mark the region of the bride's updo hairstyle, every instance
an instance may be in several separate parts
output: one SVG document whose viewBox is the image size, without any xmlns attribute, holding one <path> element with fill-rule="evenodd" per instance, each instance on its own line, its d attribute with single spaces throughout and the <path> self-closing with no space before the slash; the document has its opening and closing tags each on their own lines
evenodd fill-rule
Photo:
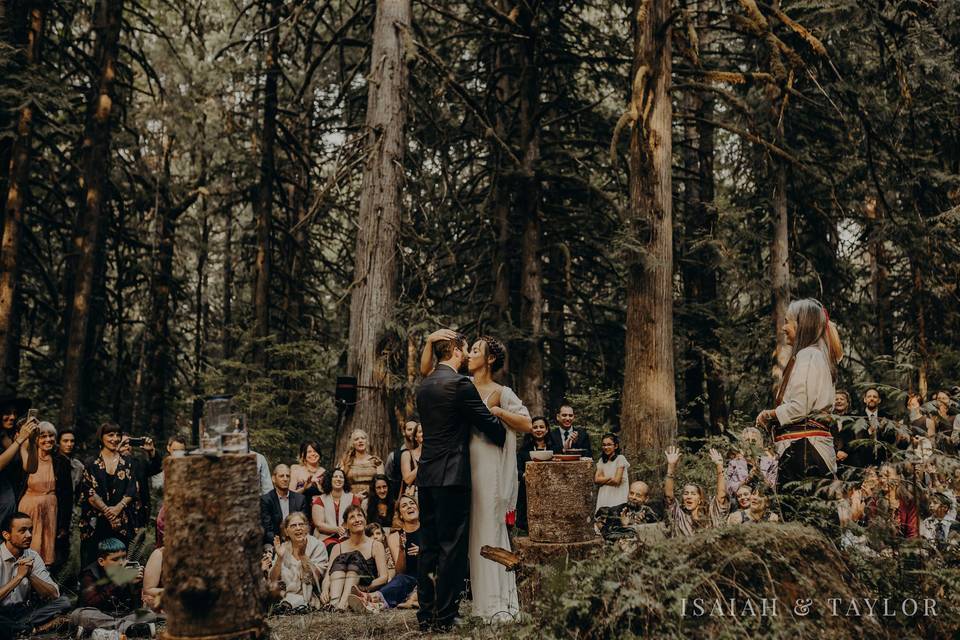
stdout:
<svg viewBox="0 0 960 640">
<path fill-rule="evenodd" d="M 827 357 L 831 370 L 832 376 L 836 377 L 836 366 L 843 357 L 843 348 L 835 325 L 830 321 L 826 310 L 820 302 L 814 299 L 809 298 L 792 301 L 788 307 L 786 316 L 788 320 L 794 321 L 796 325 L 796 335 L 792 351 L 794 355 L 804 348 L 811 346 L 818 346 Z"/>
<path fill-rule="evenodd" d="M 495 358 L 491 364 L 491 369 L 492 373 L 497 373 L 504 367 L 506 356 L 506 349 L 502 342 L 495 338 L 486 335 L 480 337 L 479 340 L 482 344 L 483 355 L 486 361 L 489 361 L 489 358 Z"/>
</svg>

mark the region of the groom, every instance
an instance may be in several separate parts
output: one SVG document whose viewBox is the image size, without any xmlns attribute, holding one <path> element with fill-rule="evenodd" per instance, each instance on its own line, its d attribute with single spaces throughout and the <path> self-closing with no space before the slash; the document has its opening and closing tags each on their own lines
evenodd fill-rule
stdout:
<svg viewBox="0 0 960 640">
<path fill-rule="evenodd" d="M 469 447 L 470 427 L 474 426 L 494 443 L 503 447 L 506 435 L 505 428 L 488 410 L 471 381 L 459 372 L 466 366 L 468 349 L 466 338 L 458 333 L 453 339 L 434 342 L 433 349 L 438 364 L 435 370 L 423 380 L 417 391 L 416 401 L 423 432 L 423 445 L 417 477 L 421 516 L 421 542 L 418 584 L 419 609 L 418 620 L 422 631 L 440 631 L 452 628 L 468 573 L 468 545 L 471 496 Z"/>
</svg>

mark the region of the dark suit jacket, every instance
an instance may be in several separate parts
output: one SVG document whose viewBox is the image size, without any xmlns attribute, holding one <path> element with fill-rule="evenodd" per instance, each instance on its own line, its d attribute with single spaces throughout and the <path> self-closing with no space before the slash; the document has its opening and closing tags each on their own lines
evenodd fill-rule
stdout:
<svg viewBox="0 0 960 640">
<path fill-rule="evenodd" d="M 586 457 L 593 457 L 592 447 L 590 439 L 586 429 L 574 426 L 573 431 L 577 434 L 577 438 L 573 448 L 578 449 L 584 449 Z M 553 450 L 560 452 L 563 448 L 563 440 L 560 428 L 556 428 L 550 431 L 550 438 Z"/>
<path fill-rule="evenodd" d="M 506 432 L 504 426 L 489 412 L 471 381 L 448 366 L 440 364 L 421 384 L 417 391 L 416 401 L 424 438 L 417 478 L 418 487 L 470 486 L 469 448 L 470 426 L 474 426 L 494 443 L 501 447 L 505 444 Z"/>
<path fill-rule="evenodd" d="M 272 544 L 275 536 L 279 534 L 283 517 L 277 491 L 274 489 L 265 493 L 261 497 L 261 505 L 260 514 L 262 527 L 264 531 L 264 544 Z M 289 490 L 288 494 L 289 502 L 289 513 L 302 512 L 307 516 L 308 523 L 311 522 L 311 503 L 304 495 Z"/>
</svg>

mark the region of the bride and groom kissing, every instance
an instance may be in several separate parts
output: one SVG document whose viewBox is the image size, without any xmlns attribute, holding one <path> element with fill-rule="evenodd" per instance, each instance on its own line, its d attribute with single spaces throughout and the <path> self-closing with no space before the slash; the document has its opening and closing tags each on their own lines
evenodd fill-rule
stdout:
<svg viewBox="0 0 960 640">
<path fill-rule="evenodd" d="M 506 354 L 501 342 L 485 335 L 469 347 L 465 336 L 444 328 L 429 335 L 420 363 L 424 376 L 415 397 L 424 436 L 417 478 L 421 515 L 421 541 L 418 586 L 420 628 L 425 631 L 441 631 L 454 625 L 467 576 L 470 580 L 474 615 L 488 622 L 511 619 L 520 611 L 514 574 L 506 571 L 503 566 L 480 556 L 482 546 L 511 548 L 504 516 L 515 508 L 518 484 L 516 462 L 516 432 L 529 432 L 532 424 L 527 410 L 511 388 L 497 384 L 491 376 L 503 366 Z"/>
</svg>

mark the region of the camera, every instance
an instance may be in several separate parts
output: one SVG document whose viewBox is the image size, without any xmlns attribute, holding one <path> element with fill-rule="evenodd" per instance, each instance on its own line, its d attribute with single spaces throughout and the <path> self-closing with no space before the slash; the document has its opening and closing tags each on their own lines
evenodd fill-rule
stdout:
<svg viewBox="0 0 960 640">
<path fill-rule="evenodd" d="M 146 441 L 146 437 L 129 437 L 128 440 L 129 444 L 134 447 L 142 447 Z"/>
<path fill-rule="evenodd" d="M 131 569 L 139 570 L 141 567 L 140 563 L 134 560 L 128 560 L 124 562 L 124 567 Z"/>
</svg>

